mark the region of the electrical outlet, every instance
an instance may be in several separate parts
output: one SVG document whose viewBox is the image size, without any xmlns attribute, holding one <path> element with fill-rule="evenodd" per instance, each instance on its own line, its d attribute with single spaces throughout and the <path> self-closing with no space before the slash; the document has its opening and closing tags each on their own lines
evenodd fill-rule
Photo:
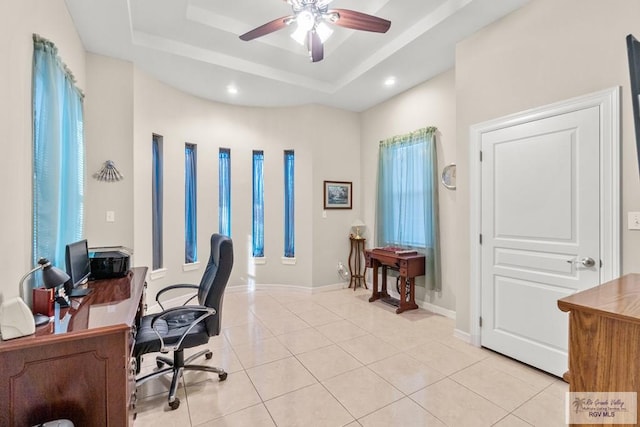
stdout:
<svg viewBox="0 0 640 427">
<path fill-rule="evenodd" d="M 631 230 L 640 230 L 640 212 L 628 212 L 628 229 Z"/>
</svg>

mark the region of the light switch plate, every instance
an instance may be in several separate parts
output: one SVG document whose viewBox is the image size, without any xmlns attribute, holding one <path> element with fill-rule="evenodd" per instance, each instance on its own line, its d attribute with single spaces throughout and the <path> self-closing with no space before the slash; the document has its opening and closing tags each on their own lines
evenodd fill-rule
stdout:
<svg viewBox="0 0 640 427">
<path fill-rule="evenodd" d="M 628 212 L 628 229 L 631 230 L 640 230 L 640 212 Z"/>
<path fill-rule="evenodd" d="M 106 222 L 115 222 L 115 212 L 113 211 L 106 211 Z"/>
</svg>

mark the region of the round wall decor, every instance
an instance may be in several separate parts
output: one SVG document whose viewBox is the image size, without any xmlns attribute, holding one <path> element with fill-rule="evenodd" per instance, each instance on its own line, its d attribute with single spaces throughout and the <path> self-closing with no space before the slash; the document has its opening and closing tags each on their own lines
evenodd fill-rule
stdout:
<svg viewBox="0 0 640 427">
<path fill-rule="evenodd" d="M 441 181 L 445 188 L 452 190 L 456 190 L 456 164 L 450 164 L 443 168 L 441 177 Z"/>
</svg>

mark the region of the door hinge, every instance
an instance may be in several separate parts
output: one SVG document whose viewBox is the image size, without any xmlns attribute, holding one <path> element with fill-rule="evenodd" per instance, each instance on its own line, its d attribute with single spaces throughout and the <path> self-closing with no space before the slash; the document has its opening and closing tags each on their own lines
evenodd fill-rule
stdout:
<svg viewBox="0 0 640 427">
<path fill-rule="evenodd" d="M 482 234 L 479 234 L 479 242 L 482 246 L 483 241 Z"/>
<path fill-rule="evenodd" d="M 480 315 L 479 320 L 479 327 L 482 327 L 482 322 L 483 324 L 482 318 Z"/>
<path fill-rule="evenodd" d="M 604 267 L 603 266 L 603 262 L 604 261 L 600 260 L 600 268 Z"/>
<path fill-rule="evenodd" d="M 479 154 L 480 158 L 481 163 L 483 160 L 483 153 L 481 150 Z"/>
</svg>

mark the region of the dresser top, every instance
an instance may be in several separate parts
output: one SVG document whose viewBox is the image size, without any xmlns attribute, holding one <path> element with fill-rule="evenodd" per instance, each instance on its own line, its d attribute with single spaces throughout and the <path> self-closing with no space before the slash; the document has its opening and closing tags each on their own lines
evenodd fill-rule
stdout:
<svg viewBox="0 0 640 427">
<path fill-rule="evenodd" d="M 629 321 L 640 322 L 640 274 L 632 273 L 613 280 L 592 288 L 582 291 L 558 300 L 558 307 L 563 311 L 577 311 L 586 312 Z"/>
</svg>

